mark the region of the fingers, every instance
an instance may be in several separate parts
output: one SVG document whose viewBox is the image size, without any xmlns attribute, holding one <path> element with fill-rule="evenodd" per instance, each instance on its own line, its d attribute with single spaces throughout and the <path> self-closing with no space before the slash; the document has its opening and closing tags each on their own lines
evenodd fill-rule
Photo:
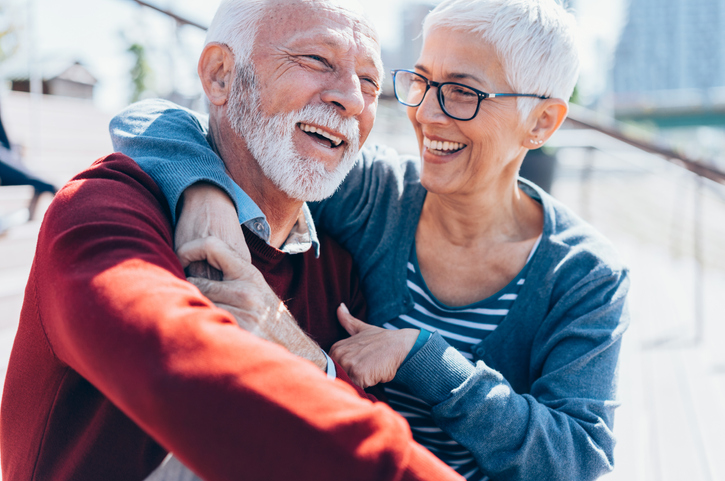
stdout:
<svg viewBox="0 0 725 481">
<path fill-rule="evenodd" d="M 245 261 L 225 243 L 216 237 L 207 237 L 188 242 L 177 249 L 177 255 L 181 262 L 182 266 L 187 267 L 193 262 L 198 261 L 206 261 L 214 268 L 220 270 L 223 274 L 223 279 L 235 279 L 244 275 L 247 271 L 247 266 L 249 263 Z"/>
<path fill-rule="evenodd" d="M 223 272 L 214 268 L 205 261 L 194 261 L 189 264 L 185 270 L 186 277 L 196 277 L 219 281 L 223 280 Z"/>
<path fill-rule="evenodd" d="M 362 388 L 366 388 L 377 384 L 382 381 L 378 375 L 376 365 L 370 362 L 370 360 L 365 354 L 360 351 L 360 347 L 354 338 L 349 338 L 337 342 L 331 348 L 328 355 L 343 368 L 353 382 Z"/>
<path fill-rule="evenodd" d="M 348 309 L 346 305 L 343 303 L 338 307 L 337 312 L 338 318 L 341 324 L 351 336 L 354 335 L 371 326 L 356 318 L 350 314 Z"/>
<path fill-rule="evenodd" d="M 196 277 L 190 277 L 186 279 L 198 288 L 203 295 L 216 304 L 225 304 L 232 305 L 247 312 L 253 312 L 260 315 L 265 314 L 265 310 L 263 299 L 263 293 L 260 292 L 259 287 L 251 283 L 243 281 L 217 281 Z"/>
</svg>

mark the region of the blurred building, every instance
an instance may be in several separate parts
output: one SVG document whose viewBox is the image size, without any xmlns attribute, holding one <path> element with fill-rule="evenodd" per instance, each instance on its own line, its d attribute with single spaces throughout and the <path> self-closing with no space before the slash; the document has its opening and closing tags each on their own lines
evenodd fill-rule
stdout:
<svg viewBox="0 0 725 481">
<path fill-rule="evenodd" d="M 630 0 L 628 22 L 622 33 L 615 57 L 613 73 L 614 108 L 617 118 L 649 121 L 663 128 L 703 126 L 725 126 L 725 16 L 725 0 Z"/>
<path fill-rule="evenodd" d="M 402 12 L 401 23 L 401 34 L 402 38 L 399 59 L 400 64 L 397 68 L 413 68 L 420 54 L 423 45 L 422 30 L 423 21 L 426 16 L 435 6 L 435 3 L 427 2 L 413 4 L 407 5 Z"/>
<path fill-rule="evenodd" d="M 42 82 L 43 90 L 43 94 L 93 100 L 93 94 L 97 79 L 79 62 L 73 62 L 70 66 L 66 63 L 59 64 L 55 61 L 53 65 L 49 64 L 43 66 L 43 77 Z M 11 90 L 21 92 L 30 92 L 30 81 L 28 73 L 19 73 L 11 76 Z"/>
<path fill-rule="evenodd" d="M 419 56 L 422 46 L 422 23 L 428 12 L 434 8 L 436 4 L 429 2 L 407 4 L 402 10 L 400 18 L 400 44 L 395 48 L 388 48 L 383 45 L 382 52 L 382 58 L 386 71 L 385 81 L 383 86 L 382 97 L 388 99 L 393 99 L 392 78 L 389 74 L 389 70 L 396 69 L 406 69 L 413 68 Z"/>
</svg>

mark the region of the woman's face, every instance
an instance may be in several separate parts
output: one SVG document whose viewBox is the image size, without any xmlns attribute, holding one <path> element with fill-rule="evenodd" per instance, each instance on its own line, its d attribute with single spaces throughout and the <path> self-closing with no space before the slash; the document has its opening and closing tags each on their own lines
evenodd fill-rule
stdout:
<svg viewBox="0 0 725 481">
<path fill-rule="evenodd" d="M 430 192 L 441 194 L 476 194 L 486 187 L 508 184 L 516 178 L 520 162 L 525 152 L 526 129 L 521 124 L 515 98 L 506 97 L 482 100 L 477 116 L 469 121 L 454 120 L 443 113 L 438 102 L 436 88 L 431 87 L 420 106 L 408 109 L 408 115 L 417 134 L 422 161 L 421 182 Z M 506 81 L 504 71 L 492 47 L 473 35 L 441 28 L 429 33 L 416 66 L 415 71 L 436 82 L 457 82 L 488 93 L 513 93 Z M 448 142 L 441 151 L 439 142 Z"/>
</svg>

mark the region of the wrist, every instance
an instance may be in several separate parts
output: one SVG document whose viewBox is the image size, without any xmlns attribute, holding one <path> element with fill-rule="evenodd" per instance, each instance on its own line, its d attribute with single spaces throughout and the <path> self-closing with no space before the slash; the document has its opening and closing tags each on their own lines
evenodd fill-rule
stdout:
<svg viewBox="0 0 725 481">
<path fill-rule="evenodd" d="M 410 348 L 407 352 L 407 354 L 401 364 L 401 366 L 415 355 L 425 344 L 429 340 L 431 336 L 431 332 L 424 329 L 420 329 L 413 343 Z"/>
<path fill-rule="evenodd" d="M 306 359 L 312 362 L 325 373 L 328 367 L 328 358 L 316 342 L 315 342 L 301 329 L 294 318 L 288 310 L 283 302 L 279 300 L 274 293 L 270 293 L 267 297 L 267 309 L 270 314 L 268 317 L 269 322 L 263 323 L 264 337 L 284 347 L 293 354 Z"/>
</svg>

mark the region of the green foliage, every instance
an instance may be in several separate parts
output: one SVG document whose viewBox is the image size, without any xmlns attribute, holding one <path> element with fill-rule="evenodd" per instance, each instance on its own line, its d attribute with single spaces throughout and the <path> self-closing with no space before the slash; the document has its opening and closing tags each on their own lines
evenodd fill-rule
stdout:
<svg viewBox="0 0 725 481">
<path fill-rule="evenodd" d="M 577 84 L 574 89 L 571 97 L 569 101 L 570 103 L 579 104 L 580 104 L 580 96 Z"/>
<path fill-rule="evenodd" d="M 133 55 L 135 59 L 134 65 L 130 72 L 134 89 L 133 90 L 130 101 L 135 102 L 141 99 L 143 94 L 150 89 L 150 81 L 152 73 L 151 69 L 148 63 L 145 47 L 138 43 L 134 43 L 126 50 Z"/>
</svg>

